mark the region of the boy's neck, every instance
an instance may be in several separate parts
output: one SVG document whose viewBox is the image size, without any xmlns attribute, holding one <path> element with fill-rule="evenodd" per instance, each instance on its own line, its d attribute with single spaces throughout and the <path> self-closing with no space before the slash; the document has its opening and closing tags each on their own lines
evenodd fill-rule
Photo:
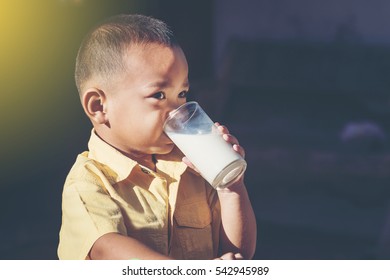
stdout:
<svg viewBox="0 0 390 280">
<path fill-rule="evenodd" d="M 150 155 L 148 159 L 145 162 L 145 164 L 141 163 L 140 164 L 154 171 L 156 171 L 156 159 L 154 154 L 152 155 Z"/>
<path fill-rule="evenodd" d="M 129 155 L 129 153 L 127 156 L 132 159 L 136 161 L 141 165 L 151 170 L 156 171 L 156 159 L 154 154 L 141 154 L 143 155 L 137 154 L 133 154 Z"/>
</svg>

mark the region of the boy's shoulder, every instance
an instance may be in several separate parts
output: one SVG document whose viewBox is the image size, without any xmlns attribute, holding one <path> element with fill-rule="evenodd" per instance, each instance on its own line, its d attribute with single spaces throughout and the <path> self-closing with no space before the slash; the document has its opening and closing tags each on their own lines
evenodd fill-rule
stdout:
<svg viewBox="0 0 390 280">
<path fill-rule="evenodd" d="M 69 174 L 77 173 L 82 172 L 84 173 L 88 171 L 88 167 L 92 165 L 93 166 L 94 166 L 98 163 L 96 161 L 88 157 L 89 152 L 87 151 L 86 151 L 78 155 L 77 155 L 77 156 L 75 161 L 69 172 Z"/>
<path fill-rule="evenodd" d="M 102 176 L 107 177 L 107 173 L 106 168 L 104 165 L 97 161 L 88 157 L 89 152 L 87 151 L 78 155 L 76 159 L 67 176 L 66 180 L 65 185 L 69 185 L 69 183 L 74 182 L 95 182 L 100 180 Z"/>
</svg>

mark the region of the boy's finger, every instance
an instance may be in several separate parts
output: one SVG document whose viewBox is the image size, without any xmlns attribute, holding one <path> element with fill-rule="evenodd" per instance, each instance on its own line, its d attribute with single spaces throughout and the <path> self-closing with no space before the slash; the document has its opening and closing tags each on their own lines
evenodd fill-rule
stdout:
<svg viewBox="0 0 390 280">
<path fill-rule="evenodd" d="M 243 147 L 237 144 L 234 144 L 233 147 L 233 149 L 237 152 L 244 158 L 245 158 L 245 151 Z"/>
<path fill-rule="evenodd" d="M 229 131 L 226 126 L 221 125 L 220 123 L 216 122 L 215 124 L 220 132 L 223 134 L 229 134 Z"/>
<path fill-rule="evenodd" d="M 244 158 L 245 156 L 245 151 L 243 147 L 241 146 L 240 145 L 238 139 L 234 136 L 230 134 L 229 135 L 229 131 L 225 126 L 221 125 L 217 122 L 215 122 L 215 124 L 220 132 L 224 135 L 221 136 L 228 142 L 233 145 L 233 149 L 237 152 Z"/>
<path fill-rule="evenodd" d="M 230 252 L 229 252 L 227 253 L 226 253 L 219 258 L 219 259 L 224 260 L 234 260 L 235 258 L 234 253 Z"/>
<path fill-rule="evenodd" d="M 236 261 L 237 260 L 243 260 L 244 259 L 242 255 L 240 254 L 242 253 L 236 253 L 234 256 Z"/>
<path fill-rule="evenodd" d="M 233 145 L 235 144 L 239 145 L 238 139 L 234 136 L 230 134 L 223 134 L 223 136 L 222 136 L 225 140 Z"/>
</svg>

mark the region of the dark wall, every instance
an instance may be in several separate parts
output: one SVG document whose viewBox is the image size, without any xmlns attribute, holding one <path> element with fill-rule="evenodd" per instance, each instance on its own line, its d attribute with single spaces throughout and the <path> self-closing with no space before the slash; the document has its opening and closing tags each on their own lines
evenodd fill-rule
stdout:
<svg viewBox="0 0 390 280">
<path fill-rule="evenodd" d="M 171 0 L 167 1 L 159 1 L 157 16 L 165 21 L 171 26 L 172 26 L 179 41 L 186 54 L 190 68 L 190 79 L 193 80 L 207 79 L 213 76 L 212 60 L 213 44 L 213 33 L 214 1 L 200 0 L 202 1 L 188 1 Z"/>
<path fill-rule="evenodd" d="M 6 0 L 0 3 L 0 191 L 0 239 L 0 259 L 55 259 L 61 215 L 61 193 L 64 180 L 77 154 L 85 150 L 91 127 L 81 108 L 73 78 L 74 59 L 83 36 L 93 25 L 111 15 L 122 13 L 142 13 L 163 19 L 172 27 L 187 56 L 190 67 L 190 80 L 194 96 L 218 122 L 227 123 L 246 149 L 248 165 L 246 181 L 256 212 L 259 228 L 257 258 L 276 259 L 356 259 L 389 257 L 388 184 L 390 177 L 389 144 L 390 121 L 388 90 L 390 24 L 387 12 L 390 4 L 382 0 L 369 1 L 245 0 L 182 1 L 178 0 L 57 0 L 18 1 Z"/>
</svg>

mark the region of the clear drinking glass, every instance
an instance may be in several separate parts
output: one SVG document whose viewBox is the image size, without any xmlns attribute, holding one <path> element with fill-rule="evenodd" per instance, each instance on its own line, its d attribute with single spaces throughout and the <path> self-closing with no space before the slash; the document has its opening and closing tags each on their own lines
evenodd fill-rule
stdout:
<svg viewBox="0 0 390 280">
<path fill-rule="evenodd" d="M 214 123 L 199 105 L 198 103 L 192 101 L 184 104 L 171 112 L 164 125 L 164 131 L 167 135 L 193 164 L 204 178 L 215 188 L 223 188 L 229 185 L 234 179 L 245 171 L 247 164 L 245 160 L 233 149 L 231 144 L 225 141 Z"/>
</svg>

